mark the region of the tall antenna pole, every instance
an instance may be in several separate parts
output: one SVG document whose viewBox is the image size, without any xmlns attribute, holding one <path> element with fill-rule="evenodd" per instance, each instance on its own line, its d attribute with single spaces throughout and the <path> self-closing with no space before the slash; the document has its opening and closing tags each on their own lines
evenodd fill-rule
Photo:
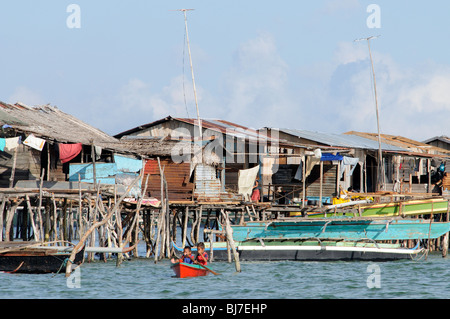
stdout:
<svg viewBox="0 0 450 319">
<path fill-rule="evenodd" d="M 180 9 L 176 11 L 182 11 L 184 14 L 186 36 L 186 38 L 188 49 L 189 58 L 193 85 L 194 97 L 196 106 L 197 116 L 199 128 L 199 133 L 200 141 L 202 138 L 202 125 L 199 113 L 198 101 L 197 98 L 195 82 L 193 66 L 192 62 L 190 46 L 189 41 L 188 31 L 187 20 L 187 16 L 185 12 L 195 10 L 193 9 Z"/>
<path fill-rule="evenodd" d="M 358 41 L 366 40 L 368 45 L 370 61 L 371 61 L 371 65 L 373 77 L 374 89 L 375 98 L 376 114 L 377 121 L 378 139 L 379 148 L 378 151 L 378 173 L 377 190 L 381 190 L 381 188 L 385 189 L 385 183 L 383 182 L 384 178 L 384 165 L 382 165 L 382 158 L 381 141 L 379 121 L 379 113 L 377 96 L 376 81 L 373 61 L 371 52 L 370 41 L 372 39 L 380 37 L 378 36 L 371 36 L 366 38 L 356 39 L 355 42 Z"/>
</svg>

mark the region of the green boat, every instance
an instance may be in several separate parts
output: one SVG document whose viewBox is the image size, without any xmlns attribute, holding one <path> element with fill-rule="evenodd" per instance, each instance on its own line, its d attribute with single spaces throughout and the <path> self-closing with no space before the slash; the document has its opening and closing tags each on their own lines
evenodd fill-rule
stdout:
<svg viewBox="0 0 450 319">
<path fill-rule="evenodd" d="M 305 215 L 310 218 L 318 218 L 338 216 L 381 217 L 394 217 L 398 216 L 402 217 L 420 215 L 440 214 L 448 212 L 448 200 L 441 198 L 437 198 L 435 199 L 413 200 L 384 203 L 352 205 L 352 202 L 345 203 L 344 205 L 335 205 L 323 207 L 323 210 L 318 211 L 305 212 Z M 289 216 L 303 215 L 299 213 L 293 213 Z"/>
</svg>

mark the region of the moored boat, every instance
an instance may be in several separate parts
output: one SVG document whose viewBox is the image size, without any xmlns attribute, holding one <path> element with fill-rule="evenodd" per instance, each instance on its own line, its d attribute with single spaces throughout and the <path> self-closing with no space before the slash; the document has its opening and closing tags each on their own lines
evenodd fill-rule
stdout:
<svg viewBox="0 0 450 319">
<path fill-rule="evenodd" d="M 368 240 L 340 241 L 333 240 L 327 241 L 318 239 L 296 240 L 274 240 L 253 239 L 240 242 L 235 242 L 240 261 L 282 261 L 286 260 L 291 261 L 356 261 L 360 260 L 369 261 L 385 261 L 409 259 L 417 259 L 425 250 L 417 245 L 411 249 L 402 247 L 398 244 L 376 243 L 378 242 Z M 210 256 L 214 256 L 214 261 L 224 261 L 228 260 L 228 256 L 226 242 L 214 242 L 212 251 L 209 244 L 205 243 L 205 249 Z"/>
<path fill-rule="evenodd" d="M 233 239 L 240 242 L 252 239 L 304 239 L 311 238 L 341 240 L 354 240 L 365 239 L 381 241 L 392 240 L 425 239 L 435 239 L 445 234 L 450 231 L 450 222 L 433 222 L 429 220 L 421 219 L 412 219 L 396 218 L 386 219 L 364 218 L 353 218 L 303 219 L 292 218 L 294 219 L 277 220 L 262 222 L 247 222 L 242 225 L 232 225 L 233 233 Z"/>
<path fill-rule="evenodd" d="M 434 198 L 430 199 L 411 200 L 381 203 L 371 203 L 349 202 L 342 204 L 324 206 L 321 210 L 305 212 L 291 213 L 290 216 L 300 216 L 304 215 L 311 218 L 319 218 L 335 216 L 343 216 L 376 217 L 390 217 L 426 215 L 447 213 L 448 209 L 448 200 L 443 198 Z"/>
<path fill-rule="evenodd" d="M 192 277 L 207 276 L 209 272 L 210 271 L 199 265 L 193 264 L 189 264 L 181 262 L 178 262 L 171 265 L 176 277 L 181 278 Z"/>
<path fill-rule="evenodd" d="M 17 247 L 6 250 L 5 248 L 0 254 L 0 271 L 11 273 L 32 273 L 36 274 L 43 273 L 56 273 L 62 271 L 64 272 L 64 268 L 70 256 L 70 252 L 62 252 L 55 249 L 44 249 L 37 247 L 22 248 Z M 78 265 L 84 262 L 84 246 L 75 256 L 74 264 Z"/>
</svg>

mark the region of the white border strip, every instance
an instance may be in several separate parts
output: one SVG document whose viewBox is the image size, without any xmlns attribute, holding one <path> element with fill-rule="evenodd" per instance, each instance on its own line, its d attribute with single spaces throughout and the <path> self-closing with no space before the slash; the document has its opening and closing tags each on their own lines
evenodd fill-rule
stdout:
<svg viewBox="0 0 450 319">
<path fill-rule="evenodd" d="M 361 252 L 382 253 L 405 254 L 416 254 L 422 251 L 422 249 L 418 249 L 394 248 L 387 248 L 365 247 L 355 247 L 333 246 L 285 246 L 281 245 L 277 246 L 272 246 L 269 245 L 265 246 L 238 246 L 236 250 L 249 251 L 269 251 L 273 250 L 282 251 L 280 250 L 289 251 L 295 250 L 302 251 L 348 251 Z"/>
</svg>

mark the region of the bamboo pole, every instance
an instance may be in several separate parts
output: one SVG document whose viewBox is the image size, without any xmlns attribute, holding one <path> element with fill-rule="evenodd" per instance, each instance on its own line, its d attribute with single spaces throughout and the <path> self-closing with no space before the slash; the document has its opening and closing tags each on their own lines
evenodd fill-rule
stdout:
<svg viewBox="0 0 450 319">
<path fill-rule="evenodd" d="M 189 209 L 186 205 L 185 209 L 184 218 L 183 228 L 182 237 L 182 249 L 183 247 L 183 250 L 186 245 L 187 227 L 189 215 Z"/>
<path fill-rule="evenodd" d="M 2 203 L 0 209 L 0 241 L 3 241 L 3 235 L 4 217 L 4 209 L 6 204 L 7 198 L 7 196 L 3 194 L 1 195 L 2 201 Z"/>
</svg>

